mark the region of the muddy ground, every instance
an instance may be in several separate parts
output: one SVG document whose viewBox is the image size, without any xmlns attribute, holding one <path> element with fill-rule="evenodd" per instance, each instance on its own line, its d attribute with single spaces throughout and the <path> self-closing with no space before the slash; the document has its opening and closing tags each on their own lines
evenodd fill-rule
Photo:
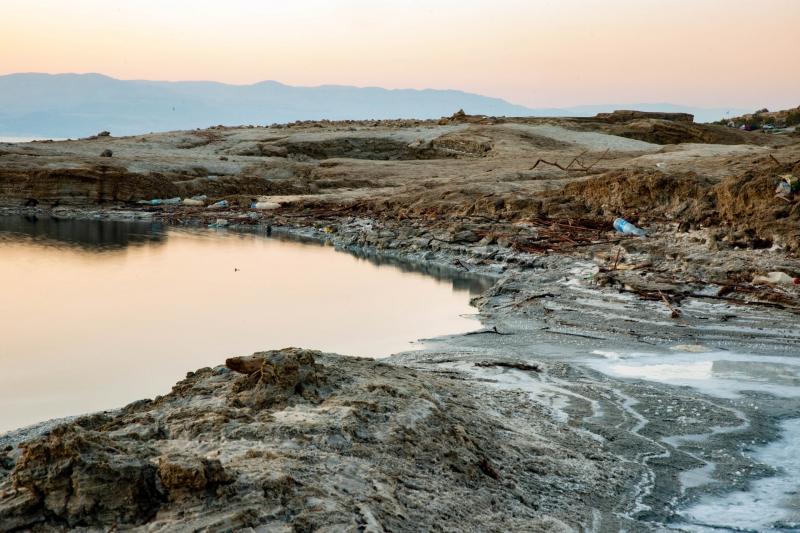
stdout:
<svg viewBox="0 0 800 533">
<path fill-rule="evenodd" d="M 51 429 L 1 436 L 8 447 L 0 459 L 0 522 L 4 529 L 140 526 L 149 530 L 210 528 L 312 531 L 464 531 L 652 531 L 678 518 L 679 510 L 702 495 L 739 489 L 773 471 L 751 459 L 748 451 L 777 437 L 779 422 L 798 413 L 797 400 L 752 392 L 730 399 L 649 381 L 614 379 L 584 363 L 595 352 L 715 349 L 767 355 L 798 355 L 799 286 L 754 284 L 754 277 L 774 270 L 800 276 L 800 201 L 775 198 L 774 189 L 784 173 L 800 174 L 800 139 L 693 124 L 684 117 L 620 114 L 592 119 L 499 119 L 456 115 L 438 122 L 307 123 L 248 129 L 222 128 L 115 139 L 107 136 L 71 142 L 0 145 L 0 200 L 4 211 L 38 216 L 147 219 L 195 225 L 224 222 L 231 228 L 324 241 L 350 252 L 486 277 L 492 287 L 475 301 L 486 331 L 430 341 L 426 349 L 377 362 L 295 350 L 263 354 L 254 369 L 221 367 L 193 372 L 168 395 Z M 137 201 L 200 194 L 230 203 L 226 208 L 139 205 Z M 619 215 L 649 230 L 645 239 L 616 234 L 610 224 Z M 686 483 L 686 476 L 707 471 L 714 470 L 699 483 Z M 264 201 L 271 209 L 249 209 L 252 200 Z"/>
</svg>

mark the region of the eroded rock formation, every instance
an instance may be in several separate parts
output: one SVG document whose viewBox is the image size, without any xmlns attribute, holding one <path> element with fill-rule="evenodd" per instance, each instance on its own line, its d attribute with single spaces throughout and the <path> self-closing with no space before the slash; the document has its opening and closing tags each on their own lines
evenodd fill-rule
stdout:
<svg viewBox="0 0 800 533">
<path fill-rule="evenodd" d="M 557 426 L 533 403 L 523 401 L 513 407 L 514 424 L 502 414 L 511 398 L 480 387 L 464 387 L 456 377 L 422 375 L 412 369 L 298 349 L 288 349 L 229 359 L 226 367 L 192 372 L 166 396 L 132 404 L 116 414 L 91 416 L 63 425 L 9 453 L 10 472 L 0 476 L 0 530 L 63 530 L 80 527 L 161 530 L 236 530 L 251 527 L 271 531 L 322 531 L 517 530 L 562 531 L 591 517 L 591 506 L 609 509 L 636 475 L 590 438 L 563 426 Z M 565 509 L 563 490 L 568 489 L 575 506 Z M 576 450 L 591 450 L 591 458 Z"/>
</svg>

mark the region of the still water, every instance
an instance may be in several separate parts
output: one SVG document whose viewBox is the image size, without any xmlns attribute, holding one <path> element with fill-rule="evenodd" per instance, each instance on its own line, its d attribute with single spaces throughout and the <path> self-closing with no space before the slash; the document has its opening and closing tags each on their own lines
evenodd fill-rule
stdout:
<svg viewBox="0 0 800 533">
<path fill-rule="evenodd" d="M 153 224 L 0 217 L 0 432 L 52 418 L 118 407 L 135 400 L 165 393 L 190 370 L 223 364 L 225 357 L 296 345 L 357 356 L 379 357 L 419 347 L 415 340 L 478 329 L 468 299 L 487 285 L 485 280 L 451 279 L 355 257 L 328 247 L 247 234 L 167 229 Z"/>
<path fill-rule="evenodd" d="M 65 139 L 56 138 L 34 137 L 28 136 L 24 137 L 20 136 L 0 136 L 0 143 L 26 143 L 34 141 L 47 140 L 63 140 Z"/>
</svg>

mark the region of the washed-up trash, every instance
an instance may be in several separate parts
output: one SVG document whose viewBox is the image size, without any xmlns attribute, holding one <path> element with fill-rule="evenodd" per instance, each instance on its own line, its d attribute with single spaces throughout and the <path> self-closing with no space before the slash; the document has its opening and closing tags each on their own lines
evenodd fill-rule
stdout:
<svg viewBox="0 0 800 533">
<path fill-rule="evenodd" d="M 227 200 L 222 200 L 208 206 L 208 209 L 218 209 L 225 208 L 229 207 L 229 204 Z"/>
<path fill-rule="evenodd" d="M 196 195 L 191 197 L 192 200 L 200 201 L 204 202 L 208 199 L 207 195 L 203 194 L 204 195 Z"/>
<path fill-rule="evenodd" d="M 754 276 L 752 283 L 757 284 L 782 285 L 800 284 L 800 278 L 795 278 L 783 272 L 775 271 L 774 272 L 770 272 L 765 276 Z"/>
<path fill-rule="evenodd" d="M 152 199 L 150 200 L 140 200 L 138 203 L 141 205 L 146 205 L 155 206 L 162 205 L 165 201 L 162 199 Z"/>
<path fill-rule="evenodd" d="M 792 175 L 781 176 L 781 181 L 775 191 L 777 196 L 788 198 L 800 192 L 800 179 Z"/>
<path fill-rule="evenodd" d="M 280 208 L 282 206 L 278 203 L 274 202 L 254 202 L 249 206 L 253 209 L 266 210 L 272 210 Z"/>
<path fill-rule="evenodd" d="M 162 200 L 161 204 L 166 205 L 178 205 L 182 202 L 180 197 L 173 197 L 175 198 L 166 199 Z"/>
<path fill-rule="evenodd" d="M 215 223 L 209 224 L 208 228 L 223 228 L 227 226 L 228 226 L 228 220 L 226 219 L 217 219 Z"/>
<path fill-rule="evenodd" d="M 613 223 L 613 227 L 619 232 L 624 234 L 640 236 L 647 236 L 645 231 L 624 219 L 620 218 L 616 218 Z"/>
<path fill-rule="evenodd" d="M 183 206 L 201 206 L 206 205 L 204 201 L 192 198 L 187 198 L 182 201 Z"/>
</svg>

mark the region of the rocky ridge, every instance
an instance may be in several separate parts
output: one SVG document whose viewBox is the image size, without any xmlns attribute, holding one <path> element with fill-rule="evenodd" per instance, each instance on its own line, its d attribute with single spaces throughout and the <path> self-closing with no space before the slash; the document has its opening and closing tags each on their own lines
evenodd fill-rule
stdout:
<svg viewBox="0 0 800 533">
<path fill-rule="evenodd" d="M 285 349 L 229 359 L 224 367 L 202 369 L 187 375 L 168 395 L 131 404 L 117 413 L 91 416 L 60 427 L 5 454 L 14 467 L 0 477 L 0 529 L 64 530 L 78 528 L 140 527 L 147 530 L 225 530 L 306 531 L 509 530 L 568 531 L 592 521 L 592 508 L 614 509 L 635 475 L 635 470 L 619 463 L 586 435 L 554 424 L 534 403 L 509 403 L 510 399 L 481 387 L 466 387 L 458 374 L 434 376 L 404 367 L 298 349 Z M 569 509 L 563 507 L 564 490 L 574 502 Z"/>
</svg>

